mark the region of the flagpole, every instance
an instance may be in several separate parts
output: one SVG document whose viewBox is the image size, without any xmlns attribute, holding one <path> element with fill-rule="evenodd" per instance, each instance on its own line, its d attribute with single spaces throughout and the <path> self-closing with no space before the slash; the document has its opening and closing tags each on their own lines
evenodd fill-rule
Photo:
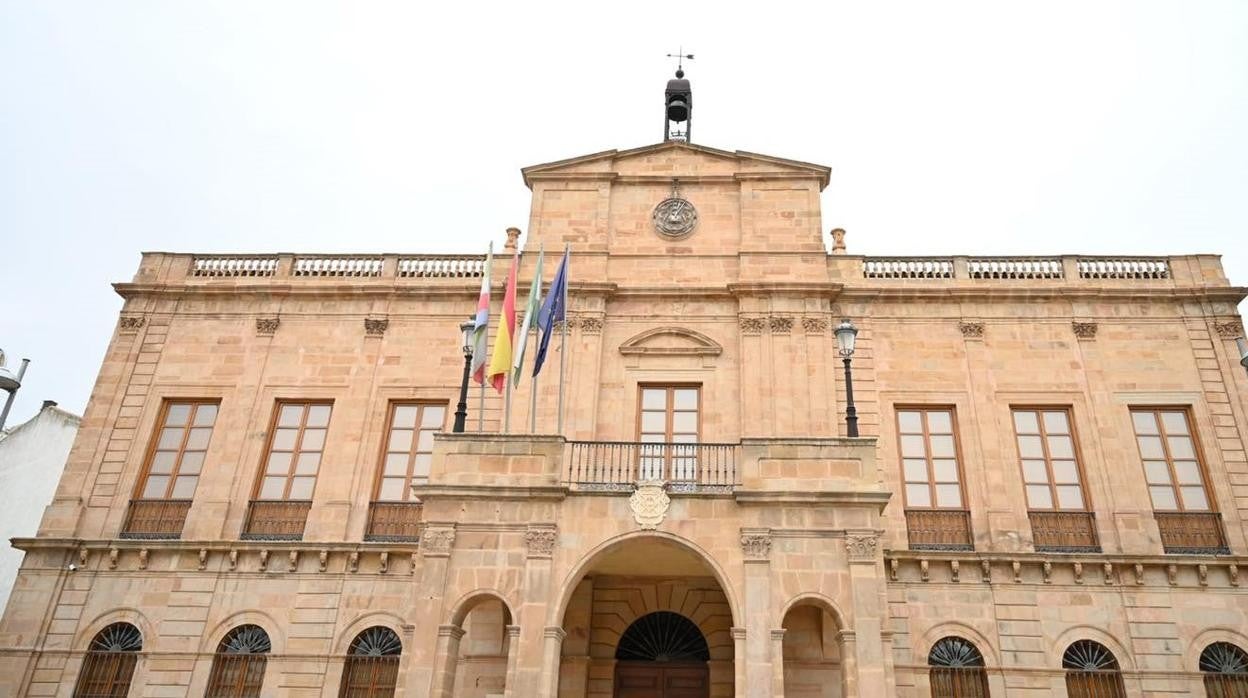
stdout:
<svg viewBox="0 0 1248 698">
<path fill-rule="evenodd" d="M 530 415 L 530 433 L 536 433 L 536 423 L 537 393 L 538 387 L 536 374 L 531 380 Z M 538 330 L 535 323 L 532 333 L 535 339 L 535 345 L 537 345 Z M 537 347 L 535 346 L 535 357 L 536 355 Z"/>
<path fill-rule="evenodd" d="M 479 398 L 478 421 L 478 432 L 484 432 L 484 410 L 485 388 L 484 380 L 479 387 Z"/>
<path fill-rule="evenodd" d="M 570 243 L 565 243 L 565 257 L 567 264 L 565 268 L 565 279 L 563 291 L 563 310 L 564 318 L 561 331 L 560 366 L 560 374 L 557 407 L 557 434 L 564 435 L 564 385 L 567 353 L 566 348 L 567 331 L 570 314 L 567 300 L 568 296 L 568 279 L 570 279 Z"/>
<path fill-rule="evenodd" d="M 504 422 L 503 429 L 503 433 L 510 433 L 510 421 L 511 405 L 512 387 L 510 374 L 504 378 L 505 384 Z"/>
</svg>

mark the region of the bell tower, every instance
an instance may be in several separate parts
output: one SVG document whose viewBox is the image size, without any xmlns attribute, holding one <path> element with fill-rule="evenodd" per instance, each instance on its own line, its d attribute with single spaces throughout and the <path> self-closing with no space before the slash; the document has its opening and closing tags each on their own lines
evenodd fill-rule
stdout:
<svg viewBox="0 0 1248 698">
<path fill-rule="evenodd" d="M 683 59 L 694 59 L 693 54 L 669 54 L 669 57 L 677 57 L 680 61 L 674 78 L 668 81 L 665 92 L 664 141 L 679 141 L 690 142 L 692 117 L 692 91 L 690 81 L 684 78 Z"/>
</svg>

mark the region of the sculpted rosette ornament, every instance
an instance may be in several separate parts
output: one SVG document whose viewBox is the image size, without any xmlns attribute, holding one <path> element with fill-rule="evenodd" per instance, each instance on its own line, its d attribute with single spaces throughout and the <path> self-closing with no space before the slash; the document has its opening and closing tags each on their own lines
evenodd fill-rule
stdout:
<svg viewBox="0 0 1248 698">
<path fill-rule="evenodd" d="M 637 523 L 644 529 L 653 531 L 664 519 L 670 505 L 670 499 L 660 484 L 651 483 L 639 485 L 629 500 L 630 508 Z"/>
</svg>

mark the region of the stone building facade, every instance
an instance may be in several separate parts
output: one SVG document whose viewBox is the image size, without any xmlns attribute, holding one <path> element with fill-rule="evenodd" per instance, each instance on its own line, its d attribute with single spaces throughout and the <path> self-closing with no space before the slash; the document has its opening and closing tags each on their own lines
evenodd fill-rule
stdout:
<svg viewBox="0 0 1248 698">
<path fill-rule="evenodd" d="M 134 280 L 114 286 L 126 301 L 59 489 L 35 538 L 14 541 L 27 554 L 0 628 L 0 694 L 208 695 L 552 697 L 1050 695 L 1221 695 L 1248 680 L 1235 663 L 1248 647 L 1248 457 L 1248 381 L 1234 349 L 1243 290 L 1228 283 L 1216 256 L 870 258 L 846 254 L 843 230 L 824 237 L 819 202 L 829 169 L 779 158 L 669 142 L 524 169 L 533 200 L 519 278 L 531 275 L 536 251 L 572 249 L 564 428 L 557 429 L 558 345 L 541 377 L 516 388 L 506 434 L 501 399 L 472 391 L 467 433 L 449 433 L 463 365 L 457 326 L 474 308 L 484 260 L 477 256 L 145 253 Z M 846 434 L 847 389 L 833 329 L 846 317 L 859 329 L 851 370 L 861 436 Z M 496 314 L 507 257 L 494 263 Z M 537 389 L 536 433 L 528 433 L 530 391 Z"/>
</svg>

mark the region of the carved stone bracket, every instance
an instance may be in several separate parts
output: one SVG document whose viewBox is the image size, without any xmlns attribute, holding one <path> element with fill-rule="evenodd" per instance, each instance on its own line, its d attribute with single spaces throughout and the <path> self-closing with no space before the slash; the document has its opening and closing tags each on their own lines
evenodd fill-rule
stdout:
<svg viewBox="0 0 1248 698">
<path fill-rule="evenodd" d="M 455 537 L 455 529 L 450 527 L 426 527 L 420 537 L 419 548 L 424 557 L 450 557 Z"/>
<path fill-rule="evenodd" d="M 364 328 L 366 336 L 383 336 L 388 328 L 388 318 L 364 318 Z"/>
<path fill-rule="evenodd" d="M 764 319 L 760 317 L 740 317 L 739 323 L 742 334 L 747 335 L 758 335 L 762 333 L 766 324 Z"/>
<path fill-rule="evenodd" d="M 828 326 L 828 322 L 826 318 L 816 317 L 802 317 L 802 326 L 805 333 L 809 335 L 821 335 L 827 332 Z"/>
<path fill-rule="evenodd" d="M 873 562 L 878 558 L 879 548 L 879 540 L 876 534 L 847 534 L 846 539 L 846 548 L 849 562 Z"/>
<path fill-rule="evenodd" d="M 557 530 L 551 527 L 529 527 L 524 538 L 527 549 L 527 558 L 543 558 L 548 559 L 552 556 L 557 540 Z"/>
<path fill-rule="evenodd" d="M 756 532 L 742 533 L 740 540 L 745 561 L 764 561 L 769 559 L 772 546 L 772 539 L 769 533 Z"/>
<path fill-rule="evenodd" d="M 985 326 L 983 322 L 973 322 L 963 321 L 959 323 L 959 329 L 962 335 L 966 339 L 983 339 L 985 330 Z"/>
<path fill-rule="evenodd" d="M 1072 330 L 1077 338 L 1083 340 L 1090 340 L 1095 339 L 1098 329 L 1098 324 L 1094 322 L 1084 322 L 1074 321 L 1072 324 Z"/>
<path fill-rule="evenodd" d="M 271 336 L 275 334 L 279 327 L 280 323 L 280 318 L 276 317 L 270 317 L 266 318 L 257 318 L 255 322 L 255 327 L 257 335 L 264 336 Z"/>
<path fill-rule="evenodd" d="M 791 333 L 794 322 L 792 317 L 773 316 L 768 319 L 768 325 L 771 332 L 778 335 L 787 335 Z"/>
<path fill-rule="evenodd" d="M 1237 319 L 1233 319 L 1225 322 L 1215 322 L 1214 325 L 1215 330 L 1219 337 L 1226 339 L 1233 339 L 1244 336 L 1244 328 L 1241 320 Z"/>
<path fill-rule="evenodd" d="M 141 315 L 122 315 L 119 320 L 119 329 L 122 334 L 134 334 L 146 324 L 146 318 Z"/>
</svg>

